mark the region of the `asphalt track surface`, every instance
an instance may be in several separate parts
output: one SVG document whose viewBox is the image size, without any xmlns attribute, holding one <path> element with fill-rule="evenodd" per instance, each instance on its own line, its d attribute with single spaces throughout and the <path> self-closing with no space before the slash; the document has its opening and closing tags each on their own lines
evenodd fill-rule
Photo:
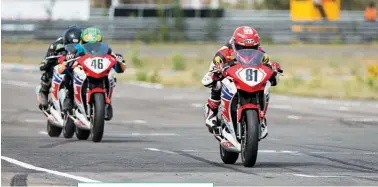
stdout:
<svg viewBox="0 0 378 187">
<path fill-rule="evenodd" d="M 224 165 L 219 156 L 219 147 L 217 141 L 207 131 L 204 125 L 202 112 L 200 106 L 207 98 L 208 90 L 195 89 L 152 88 L 123 83 L 117 85 L 113 101 L 115 114 L 113 120 L 106 123 L 104 138 L 102 142 L 80 141 L 76 139 L 51 138 L 46 135 L 46 122 L 42 113 L 37 109 L 35 91 L 35 87 L 39 82 L 39 74 L 26 74 L 2 71 L 1 147 L 2 155 L 1 165 L 2 185 L 26 185 L 30 186 L 41 185 L 69 185 L 74 186 L 81 181 L 124 182 L 214 182 L 216 186 L 233 185 L 233 186 L 274 185 L 378 185 L 378 102 L 336 101 L 272 95 L 268 117 L 269 136 L 260 143 L 258 160 L 255 168 L 243 168 L 240 160 L 234 165 Z"/>
</svg>

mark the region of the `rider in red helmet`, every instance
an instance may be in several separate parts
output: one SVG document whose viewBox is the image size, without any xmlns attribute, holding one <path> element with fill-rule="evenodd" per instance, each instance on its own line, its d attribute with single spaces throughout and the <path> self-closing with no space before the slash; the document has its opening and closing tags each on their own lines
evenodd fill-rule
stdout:
<svg viewBox="0 0 378 187">
<path fill-rule="evenodd" d="M 209 68 L 209 71 L 214 69 L 218 69 L 222 68 L 223 64 L 228 62 L 234 60 L 233 53 L 238 50 L 245 49 L 253 49 L 258 50 L 265 53 L 263 63 L 275 71 L 282 73 L 283 72 L 279 64 L 274 62 L 270 62 L 268 55 L 265 52 L 260 45 L 260 39 L 259 35 L 255 29 L 251 27 L 246 26 L 242 26 L 236 28 L 231 39 L 222 47 L 217 51 Z M 209 72 L 205 74 L 202 80 L 202 84 L 206 87 L 211 88 L 211 94 L 205 107 L 205 115 L 206 119 L 205 122 L 210 132 L 213 132 L 217 124 L 217 118 L 218 108 L 220 104 L 221 88 L 220 79 L 219 75 L 214 73 Z M 261 138 L 265 138 L 268 134 L 266 123 L 266 118 L 262 126 L 262 131 Z M 272 86 L 276 86 L 279 80 L 274 75 L 271 80 Z M 269 98 L 268 94 L 265 98 Z"/>
</svg>

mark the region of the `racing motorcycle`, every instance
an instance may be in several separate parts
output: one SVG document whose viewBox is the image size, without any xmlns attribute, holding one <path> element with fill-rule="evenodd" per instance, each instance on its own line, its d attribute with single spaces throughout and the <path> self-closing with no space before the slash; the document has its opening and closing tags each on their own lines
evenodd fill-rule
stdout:
<svg viewBox="0 0 378 187">
<path fill-rule="evenodd" d="M 41 108 L 42 112 L 47 118 L 47 132 L 50 137 L 59 137 L 63 130 L 63 136 L 66 138 L 70 138 L 74 135 L 68 131 L 66 127 L 72 127 L 73 122 L 62 110 L 61 111 L 66 93 L 64 84 L 62 84 L 65 76 L 64 74 L 58 74 L 58 66 L 54 66 L 52 81 L 51 83 L 52 85 L 49 92 L 48 99 L 48 105 L 47 109 Z M 39 91 L 42 85 L 38 85 L 36 89 L 37 101 L 39 101 Z M 63 56 L 59 55 L 57 56 L 51 56 L 45 59 L 57 59 Z"/>
<path fill-rule="evenodd" d="M 109 113 L 105 111 L 111 111 L 106 107 L 110 107 L 111 98 L 116 81 L 115 76 L 115 71 L 113 68 L 117 62 L 115 58 L 108 54 L 109 46 L 104 43 L 88 43 L 81 45 L 85 52 L 86 51 L 85 55 L 74 58 L 73 64 L 71 67 L 73 70 L 72 77 L 73 75 L 74 101 L 75 106 L 73 109 L 68 115 L 73 121 L 75 126 L 75 131 L 76 137 L 80 140 L 87 140 L 91 134 L 92 142 L 100 142 L 103 136 L 105 120 L 110 120 Z M 67 51 L 72 51 L 72 48 L 75 48 L 74 44 L 65 46 Z"/>
<path fill-rule="evenodd" d="M 261 63 L 265 54 L 255 49 L 245 49 L 235 52 L 235 61 L 227 62 L 221 70 L 210 70 L 214 73 L 221 73 L 223 79 L 221 82 L 221 103 L 219 107 L 219 111 L 217 117 L 218 125 L 211 131 L 220 144 L 220 157 L 225 164 L 233 164 L 237 161 L 240 152 L 243 165 L 246 167 L 253 167 L 257 159 L 259 141 L 262 139 L 261 134 L 265 123 L 264 118 L 269 96 L 269 89 L 271 85 L 270 79 L 274 76 L 278 79 L 279 74 Z"/>
</svg>

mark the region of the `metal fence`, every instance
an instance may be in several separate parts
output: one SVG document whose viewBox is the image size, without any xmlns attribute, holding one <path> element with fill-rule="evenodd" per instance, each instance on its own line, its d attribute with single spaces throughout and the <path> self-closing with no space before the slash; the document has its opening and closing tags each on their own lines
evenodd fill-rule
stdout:
<svg viewBox="0 0 378 187">
<path fill-rule="evenodd" d="M 378 22 L 366 22 L 355 14 L 342 14 L 342 19 L 337 22 L 323 22 L 301 23 L 295 23 L 291 21 L 289 15 L 282 16 L 283 12 L 272 11 L 270 16 L 257 16 L 260 15 L 268 15 L 270 11 L 260 11 L 260 12 L 248 17 L 242 13 L 230 15 L 229 12 L 227 17 L 215 20 L 203 18 L 187 18 L 185 21 L 185 28 L 184 32 L 175 32 L 173 27 L 175 19 L 167 19 L 167 26 L 170 35 L 188 41 L 205 41 L 226 42 L 230 37 L 235 27 L 242 25 L 250 25 L 255 27 L 259 32 L 264 42 L 281 43 L 303 42 L 308 43 L 359 43 L 372 41 L 378 39 Z M 105 39 L 112 40 L 129 40 L 157 38 L 161 30 L 162 25 L 159 18 L 143 18 L 137 17 L 117 18 L 113 18 L 101 16 L 92 16 L 92 18 L 86 22 L 60 21 L 13 21 L 2 20 L 2 40 L 10 41 L 31 40 L 51 40 L 60 36 L 66 27 L 73 24 L 78 24 L 83 27 L 94 26 L 98 27 L 103 31 Z M 271 15 L 278 14 L 276 17 Z"/>
</svg>

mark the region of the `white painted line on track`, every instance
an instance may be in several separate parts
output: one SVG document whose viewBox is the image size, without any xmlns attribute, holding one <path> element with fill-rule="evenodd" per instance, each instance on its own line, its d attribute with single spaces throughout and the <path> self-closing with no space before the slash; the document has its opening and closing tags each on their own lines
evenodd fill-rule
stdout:
<svg viewBox="0 0 378 187">
<path fill-rule="evenodd" d="M 44 131 L 40 131 L 39 134 L 42 134 L 47 135 L 48 133 Z"/>
<path fill-rule="evenodd" d="M 299 153 L 299 151 L 294 151 L 282 150 L 284 151 L 280 151 L 280 153 L 288 153 L 292 154 Z"/>
<path fill-rule="evenodd" d="M 160 89 L 161 89 L 164 87 L 160 84 L 151 83 L 145 82 L 132 81 L 128 82 L 122 82 L 122 84 L 129 85 L 131 85 L 145 88 Z"/>
<path fill-rule="evenodd" d="M 192 103 L 191 106 L 196 108 L 200 108 L 204 106 L 204 104 L 198 103 Z"/>
<path fill-rule="evenodd" d="M 47 122 L 47 120 L 37 119 L 25 119 L 24 122 L 27 123 L 40 123 Z"/>
<path fill-rule="evenodd" d="M 24 168 L 30 169 L 32 170 L 39 171 L 59 176 L 76 180 L 83 182 L 102 182 L 100 181 L 99 181 L 83 177 L 73 175 L 66 173 L 61 172 L 47 169 L 31 165 L 14 159 L 9 157 L 1 156 L 1 159 L 13 164 L 20 166 Z"/>
<path fill-rule="evenodd" d="M 174 95 L 170 96 L 167 96 L 163 97 L 163 100 L 184 100 L 185 98 L 185 96 L 181 95 Z"/>
<path fill-rule="evenodd" d="M 343 111 L 349 111 L 349 108 L 348 107 L 340 106 L 338 109 L 338 110 Z"/>
<path fill-rule="evenodd" d="M 300 153 L 299 151 L 295 151 L 283 150 L 258 150 L 259 153 L 266 153 L 283 154 L 296 154 Z M 211 153 L 218 152 L 220 151 L 215 151 L 199 150 L 190 149 L 186 150 L 181 150 L 184 152 L 190 152 L 207 153 Z"/>
<path fill-rule="evenodd" d="M 148 123 L 146 121 L 142 120 L 134 120 L 133 123 L 139 124 L 143 124 Z"/>
<path fill-rule="evenodd" d="M 314 175 L 300 174 L 290 174 L 292 175 L 300 177 L 313 178 L 338 178 L 347 177 L 351 177 L 349 176 L 318 176 Z"/>
<path fill-rule="evenodd" d="M 293 175 L 298 177 L 313 178 L 336 178 L 353 177 L 370 178 L 378 178 L 378 175 L 348 175 L 350 174 L 346 175 L 312 175 L 297 173 L 290 173 L 290 175 Z"/>
<path fill-rule="evenodd" d="M 2 84 L 3 83 L 15 86 L 26 87 L 31 87 L 36 88 L 37 86 L 38 85 L 34 85 L 30 83 L 23 81 L 7 80 L 2 80 Z"/>
<path fill-rule="evenodd" d="M 276 105 L 273 104 L 269 105 L 269 108 L 278 109 L 289 109 L 293 108 L 289 105 Z"/>
<path fill-rule="evenodd" d="M 137 119 L 139 120 L 130 120 L 116 121 L 110 123 L 119 124 L 146 124 L 147 122 L 148 121 Z"/>
<path fill-rule="evenodd" d="M 277 153 L 277 151 L 275 150 L 258 150 L 259 153 Z"/>
<path fill-rule="evenodd" d="M 179 136 L 178 134 L 172 133 L 131 133 L 131 136 Z"/>
<path fill-rule="evenodd" d="M 298 120 L 302 118 L 299 116 L 292 115 L 288 115 L 287 118 L 289 119 L 293 119 Z"/>
<path fill-rule="evenodd" d="M 144 149 L 157 152 L 161 152 L 171 154 L 178 154 L 178 153 L 166 150 L 163 150 L 155 148 L 146 148 Z"/>
<path fill-rule="evenodd" d="M 309 152 L 312 154 L 337 154 L 344 155 L 342 154 L 351 155 L 355 154 L 359 155 L 363 154 L 364 155 L 378 155 L 378 152 L 326 152 L 320 151 L 316 151 L 314 152 Z"/>
</svg>

